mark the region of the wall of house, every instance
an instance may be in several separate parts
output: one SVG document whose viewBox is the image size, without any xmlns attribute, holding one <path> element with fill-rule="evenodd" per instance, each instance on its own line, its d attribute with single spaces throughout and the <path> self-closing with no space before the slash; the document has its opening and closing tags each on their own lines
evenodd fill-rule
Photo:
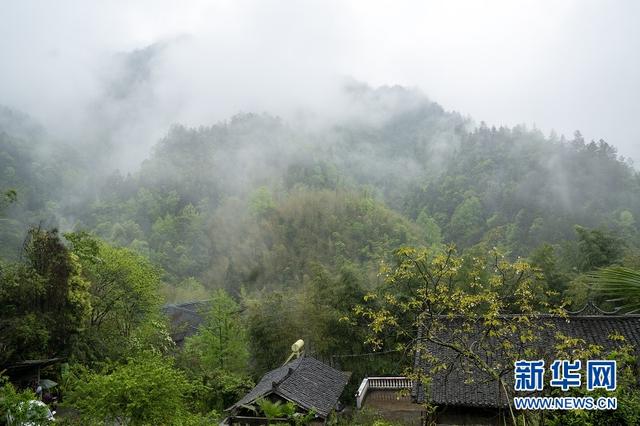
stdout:
<svg viewBox="0 0 640 426">
<path fill-rule="evenodd" d="M 423 407 L 412 402 L 411 397 L 396 390 L 369 390 L 363 402 L 363 408 L 369 410 L 376 411 L 387 420 L 401 423 L 405 425 L 421 425 L 422 412 L 424 411 Z"/>
</svg>

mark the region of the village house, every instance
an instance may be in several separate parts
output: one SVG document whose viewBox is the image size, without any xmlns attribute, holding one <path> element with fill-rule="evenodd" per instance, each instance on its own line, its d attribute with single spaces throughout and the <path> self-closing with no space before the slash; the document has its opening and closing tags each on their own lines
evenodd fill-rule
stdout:
<svg viewBox="0 0 640 426">
<path fill-rule="evenodd" d="M 428 385 L 413 382 L 404 377 L 368 377 L 363 380 L 356 396 L 358 409 L 375 409 L 386 418 L 409 424 L 425 424 L 427 416 L 422 404 L 427 403 L 439 407 L 430 419 L 441 425 L 501 425 L 509 422 L 509 400 L 498 382 L 479 369 L 459 368 L 459 358 L 453 350 L 433 344 L 427 344 L 427 350 L 439 360 L 448 365 L 446 369 L 430 375 L 430 364 L 416 358 L 415 366 L 432 379 Z M 604 353 L 615 348 L 617 343 L 610 337 L 615 334 L 621 335 L 626 343 L 636 348 L 636 354 L 640 345 L 640 315 L 619 315 L 613 312 L 605 312 L 590 303 L 578 312 L 569 312 L 567 316 L 542 315 L 535 319 L 540 325 L 540 337 L 534 344 L 538 349 L 537 353 L 549 362 L 553 357 L 553 350 L 559 335 L 580 339 L 587 345 L 598 345 Z M 513 366 L 503 372 L 503 378 L 513 390 Z M 500 362 L 506 364 L 504 360 L 492 359 L 494 355 L 486 355 L 485 361 L 490 365 Z M 451 326 L 455 327 L 455 319 L 451 319 Z"/>
<path fill-rule="evenodd" d="M 429 384 L 415 383 L 403 376 L 369 376 L 362 380 L 356 394 L 356 409 L 375 410 L 387 419 L 410 425 L 420 425 L 435 420 L 436 424 L 477 425 L 499 425 L 509 421 L 509 402 L 507 396 L 498 383 L 482 371 L 459 368 L 454 351 L 434 344 L 427 344 L 427 350 L 449 367 L 431 375 L 431 365 L 416 358 L 413 365 L 431 379 Z M 293 402 L 301 413 L 314 412 L 316 423 L 323 423 L 336 407 L 349 375 L 308 356 L 303 356 L 265 374 L 253 390 L 228 409 L 227 424 L 265 424 L 266 419 L 255 412 L 255 404 L 261 398 L 283 402 Z M 621 315 L 614 312 L 604 312 L 589 302 L 582 310 L 569 313 L 565 316 L 541 315 L 536 318 L 540 329 L 538 340 L 534 343 L 540 355 L 550 360 L 559 335 L 580 339 L 587 345 L 598 345 L 605 353 L 617 345 L 610 337 L 618 333 L 628 344 L 640 349 L 640 315 Z M 185 338 L 195 332 L 203 320 L 202 312 L 207 308 L 207 302 L 194 302 L 165 306 L 164 311 L 171 318 L 172 336 L 177 345 L 181 345 Z M 513 387 L 513 366 L 503 372 L 503 379 Z M 434 415 L 429 415 L 424 407 L 425 403 L 438 407 Z M 500 359 L 490 359 L 494 354 L 486 357 L 487 364 L 506 363 Z M 451 328 L 456 327 L 456 319 L 449 319 Z"/>
<path fill-rule="evenodd" d="M 298 415 L 304 416 L 310 413 L 311 424 L 324 424 L 332 412 L 339 406 L 339 399 L 350 377 L 348 373 L 337 370 L 320 361 L 308 356 L 302 356 L 290 362 L 265 374 L 256 386 L 241 399 L 226 410 L 230 414 L 224 424 L 232 425 L 257 424 L 264 425 L 268 424 L 270 419 L 260 412 L 258 406 L 261 399 L 265 399 L 273 403 L 281 404 L 294 403 Z M 271 419 L 272 422 L 281 422 L 290 423 L 291 418 Z"/>
<path fill-rule="evenodd" d="M 210 302 L 206 301 L 195 301 L 177 304 L 167 304 L 162 307 L 162 312 L 168 317 L 170 326 L 169 330 L 171 338 L 178 347 L 182 347 L 186 338 L 195 334 L 202 323 L 204 322 L 207 310 L 210 309 Z"/>
</svg>

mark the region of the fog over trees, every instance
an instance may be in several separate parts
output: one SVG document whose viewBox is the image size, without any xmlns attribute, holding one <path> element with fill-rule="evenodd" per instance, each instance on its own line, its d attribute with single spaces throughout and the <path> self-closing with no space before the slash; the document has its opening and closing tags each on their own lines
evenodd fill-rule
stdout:
<svg viewBox="0 0 640 426">
<path fill-rule="evenodd" d="M 4 368 L 28 359 L 64 358 L 65 367 L 52 372 L 71 412 L 68 423 L 213 424 L 269 370 L 283 363 L 294 340 L 304 339 L 308 353 L 353 373 L 346 403 L 366 374 L 401 374 L 411 366 L 408 347 L 424 309 L 410 287 L 423 279 L 416 265 L 434 269 L 443 263 L 452 288 L 431 281 L 445 314 L 466 315 L 470 325 L 491 315 L 556 313 L 559 308 L 578 310 L 590 300 L 605 310 L 620 307 L 620 292 L 600 291 L 590 283 L 606 267 L 632 278 L 640 266 L 640 175 L 630 156 L 637 156 L 637 128 L 625 118 L 640 111 L 609 78 L 602 81 L 603 98 L 618 92 L 620 128 L 612 125 L 616 118 L 602 112 L 603 123 L 590 123 L 603 105 L 575 105 L 577 111 L 559 118 L 519 99 L 512 104 L 525 117 L 495 119 L 510 90 L 550 105 L 556 86 L 535 93 L 546 72 L 537 69 L 521 76 L 524 93 L 508 78 L 493 100 L 479 85 L 468 104 L 456 106 L 456 85 L 428 67 L 448 56 L 422 40 L 431 58 L 419 57 L 405 73 L 415 75 L 422 68 L 433 83 L 392 73 L 383 63 L 370 74 L 347 60 L 357 37 L 343 35 L 350 22 L 356 34 L 367 34 L 382 21 L 398 32 L 381 51 L 400 50 L 412 39 L 400 31 L 405 4 L 383 21 L 380 7 L 371 7 L 369 20 L 357 18 L 360 7 L 340 15 L 309 2 L 309 11 L 290 6 L 301 16 L 290 31 L 305 34 L 297 46 L 284 28 L 269 30 L 270 25 L 282 24 L 282 8 L 245 7 L 222 5 L 211 16 L 213 29 L 180 11 L 169 34 L 130 8 L 133 23 L 115 35 L 111 23 L 127 21 L 110 7 L 84 9 L 86 40 L 72 39 L 62 24 L 71 19 L 58 9 L 51 15 L 57 31 L 48 42 L 38 30 L 21 40 L 13 24 L 7 26 L 0 53 L 10 60 L 0 76 L 0 377 Z M 176 348 L 162 306 L 193 301 L 208 301 L 201 327 Z M 558 30 L 566 21 L 570 40 L 579 28 L 569 6 L 550 10 L 547 23 L 540 8 L 529 7 L 534 26 Z M 34 395 L 1 378 L 0 417 Z M 527 294 L 515 302 L 498 291 L 501 301 L 483 310 L 501 270 L 512 275 L 500 279 Z M 639 395 L 631 370 L 634 360 L 625 347 L 625 381 L 619 398 L 633 406 Z M 425 12 L 435 29 L 416 30 L 416 39 L 445 34 L 441 50 L 453 49 L 460 40 Z M 514 29 L 524 16 L 503 4 L 512 19 L 495 31 L 513 30 L 515 38 L 534 48 L 535 32 Z M 638 44 L 619 8 L 605 13 L 619 19 L 619 28 L 601 42 L 619 40 L 621 30 L 630 40 L 620 48 L 631 49 Z M 377 65 L 370 43 L 360 44 L 363 64 Z M 554 57 L 560 66 L 568 61 L 554 49 L 538 63 L 545 69 Z M 461 66 L 478 58 L 466 47 L 454 62 Z M 245 23 L 245 31 L 223 25 L 219 15 Z M 592 19 L 598 8 L 591 3 L 575 15 Z M 518 49 L 498 43 L 517 67 Z M 495 89 L 501 73 L 493 81 L 479 63 L 476 70 Z M 7 9 L 15 19 L 31 14 L 15 5 Z M 173 9 L 165 4 L 149 16 L 169 16 Z M 632 410 L 619 415 L 629 425 L 640 413 Z M 449 17 L 449 6 L 438 5 L 432 13 Z M 553 424 L 561 424 L 573 414 L 552 415 Z M 467 17 L 461 20 L 479 31 L 487 28 Z M 634 93 L 640 79 L 628 76 L 628 89 Z M 440 105 L 441 83 L 452 95 Z M 558 112 L 568 102 L 558 89 Z M 153 404 L 144 403 L 148 389 L 154 389 Z M 633 71 L 639 65 L 630 59 L 623 69 Z M 482 102 L 488 104 L 486 117 L 477 113 Z M 35 50 L 16 53 L 31 41 Z M 181 31 L 192 18 L 194 32 Z M 594 70 L 583 83 L 601 78 Z M 33 11 L 34 25 L 45 18 Z M 526 286 L 516 277 L 526 270 Z M 408 289 L 392 287 L 404 279 Z M 407 26 L 421 27 L 407 16 Z M 328 25 L 334 15 L 346 17 Z M 616 52 L 600 58 L 619 59 Z"/>
</svg>

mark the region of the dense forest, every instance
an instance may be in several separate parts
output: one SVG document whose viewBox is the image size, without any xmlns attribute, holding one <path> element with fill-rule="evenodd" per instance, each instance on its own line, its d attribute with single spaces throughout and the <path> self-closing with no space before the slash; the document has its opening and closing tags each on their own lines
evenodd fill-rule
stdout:
<svg viewBox="0 0 640 426">
<path fill-rule="evenodd" d="M 606 141 L 586 141 L 578 131 L 568 138 L 521 126 L 494 128 L 443 108 L 417 92 L 400 87 L 371 88 L 354 82 L 345 89 L 357 114 L 329 123 L 305 119 L 294 121 L 263 114 L 241 114 L 199 129 L 174 124 L 135 170 L 119 171 L 102 141 L 85 141 L 84 148 L 54 137 L 25 114 L 8 108 L 0 108 L 0 187 L 4 194 L 0 215 L 0 367 L 28 359 L 63 357 L 68 361 L 58 379 L 67 403 L 86 425 L 96 419 L 127 419 L 133 424 L 210 424 L 266 371 L 283 363 L 294 340 L 304 339 L 310 354 L 354 372 L 354 382 L 368 372 L 399 374 L 408 361 L 393 349 L 403 338 L 387 334 L 382 352 L 367 335 L 370 327 L 353 313 L 365 296 L 385 285 L 381 265 L 394 263 L 398 249 L 408 246 L 439 252 L 454 244 L 466 280 L 478 258 L 489 259 L 498 252 L 508 263 L 526 262 L 536 272 L 535 293 L 540 294 L 542 311 L 561 305 L 577 311 L 590 299 L 605 308 L 611 304 L 584 284 L 589 273 L 609 265 L 640 267 L 637 218 L 640 214 L 640 177 L 631 160 L 623 158 Z M 213 305 L 202 328 L 179 350 L 172 345 L 161 305 L 207 299 Z M 152 410 L 136 409 L 136 395 L 154 401 Z M 376 349 L 383 355 L 369 356 Z"/>
</svg>

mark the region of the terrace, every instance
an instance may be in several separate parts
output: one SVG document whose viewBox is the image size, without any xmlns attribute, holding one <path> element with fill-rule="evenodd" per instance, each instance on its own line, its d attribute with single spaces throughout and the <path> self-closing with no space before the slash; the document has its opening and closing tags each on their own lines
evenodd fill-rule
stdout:
<svg viewBox="0 0 640 426">
<path fill-rule="evenodd" d="M 387 420 L 399 422 L 410 425 L 419 425 L 424 423 L 424 411 L 423 407 L 413 402 L 410 393 L 414 383 L 406 377 L 396 376 L 393 377 L 368 377 L 363 380 L 356 394 L 356 405 L 358 409 L 366 409 L 378 412 Z"/>
</svg>

